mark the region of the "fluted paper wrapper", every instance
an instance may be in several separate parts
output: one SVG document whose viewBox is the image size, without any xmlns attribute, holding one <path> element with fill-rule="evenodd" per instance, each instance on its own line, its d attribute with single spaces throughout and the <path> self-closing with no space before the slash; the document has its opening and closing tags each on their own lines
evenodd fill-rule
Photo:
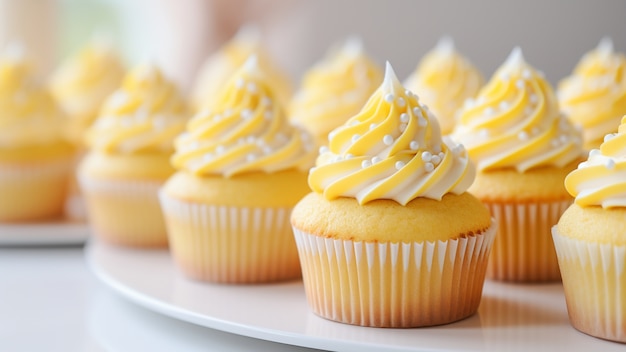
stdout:
<svg viewBox="0 0 626 352">
<path fill-rule="evenodd" d="M 97 237 L 107 242 L 115 245 L 135 247 L 167 247 L 166 229 L 158 197 L 158 192 L 163 182 L 155 181 L 125 180 L 108 180 L 98 179 L 84 175 L 79 175 L 79 180 L 82 193 L 86 202 L 90 227 Z"/>
<path fill-rule="evenodd" d="M 494 242 L 487 270 L 487 279 L 515 282 L 555 282 L 560 280 L 560 273 L 557 259 L 550 231 L 551 227 L 558 222 L 559 218 L 570 205 L 571 200 L 555 202 L 514 204 L 494 203 L 483 201 L 499 224 L 498 233 Z"/>
<path fill-rule="evenodd" d="M 26 221 L 37 220 L 61 216 L 63 212 L 64 203 L 66 198 L 72 162 L 69 158 L 54 161 L 18 164 L 0 164 L 0 221 Z"/>
<path fill-rule="evenodd" d="M 289 220 L 292 207 L 245 207 L 214 205 L 189 202 L 173 198 L 161 192 L 160 197 L 167 224 L 171 252 L 175 262 L 181 271 L 190 278 L 202 281 L 221 283 L 266 283 L 301 278 L 301 273 L 299 259 Z"/>
<path fill-rule="evenodd" d="M 488 257 L 497 226 L 493 225 L 483 234 L 446 241 L 401 243 L 376 243 L 326 238 L 303 232 L 294 227 L 294 233 L 299 251 L 307 300 L 313 312 L 326 319 L 360 326 L 406 328 L 445 324 L 465 318 L 475 313 L 480 302 Z"/>
<path fill-rule="evenodd" d="M 562 276 L 563 285 L 570 322 L 575 328 L 584 333 L 601 338 L 626 343 L 626 246 L 620 246 L 608 244 L 602 244 L 580 240 L 561 235 L 554 225 L 552 232 Z"/>
</svg>

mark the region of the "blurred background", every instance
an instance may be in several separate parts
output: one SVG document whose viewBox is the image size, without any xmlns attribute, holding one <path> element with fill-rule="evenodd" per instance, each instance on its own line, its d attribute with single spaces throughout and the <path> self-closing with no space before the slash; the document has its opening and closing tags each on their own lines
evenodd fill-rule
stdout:
<svg viewBox="0 0 626 352">
<path fill-rule="evenodd" d="M 527 0 L 523 1 L 499 0 L 455 1 L 395 0 L 83 0 L 0 0 L 0 46 L 16 39 L 24 42 L 28 52 L 35 58 L 42 74 L 48 74 L 60 61 L 78 50 L 94 35 L 107 35 L 130 65 L 149 60 L 156 63 L 185 90 L 189 89 L 202 62 L 244 24 L 254 24 L 260 28 L 266 45 L 280 64 L 298 81 L 304 71 L 323 56 L 329 47 L 352 35 L 361 36 L 366 51 L 382 65 L 388 59 L 400 77 L 405 78 L 416 66 L 419 60 L 444 34 L 452 37 L 458 50 L 465 55 L 489 77 L 504 60 L 514 46 L 520 46 L 528 62 L 544 72 L 553 84 L 568 74 L 583 54 L 596 46 L 602 37 L 611 36 L 617 51 L 626 51 L 626 1 L 618 0 Z"/>
</svg>

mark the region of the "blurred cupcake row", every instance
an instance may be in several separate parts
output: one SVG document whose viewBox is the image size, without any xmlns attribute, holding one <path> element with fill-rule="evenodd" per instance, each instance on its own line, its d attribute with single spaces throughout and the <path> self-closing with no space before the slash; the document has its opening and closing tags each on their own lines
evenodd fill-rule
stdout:
<svg viewBox="0 0 626 352">
<path fill-rule="evenodd" d="M 34 81 L 26 56 L 14 47 L 0 59 L 0 103 L 6 106 L 0 118 L 0 221 L 32 221 L 61 215 L 67 203 L 69 216 L 80 217 L 81 199 L 85 201 L 88 222 L 95 236 L 109 244 L 144 248 L 168 246 L 177 267 L 189 278 L 214 283 L 264 283 L 301 278 L 312 310 L 322 317 L 351 324 L 384 327 L 413 327 L 450 323 L 476 313 L 485 278 L 514 282 L 555 282 L 570 268 L 578 250 L 555 250 L 551 228 L 559 222 L 558 238 L 571 235 L 578 222 L 624 208 L 620 166 L 624 139 L 614 135 L 626 110 L 625 56 L 615 52 L 608 39 L 582 58 L 572 75 L 560 83 L 556 92 L 540 71 L 528 63 L 517 47 L 488 80 L 455 49 L 451 39 L 445 38 L 421 60 L 414 73 L 401 84 L 389 62 L 384 69 L 368 57 L 360 40 L 352 38 L 330 52 L 306 73 L 294 95 L 290 81 L 264 50 L 259 34 L 247 27 L 207 61 L 189 100 L 154 65 L 144 64 L 127 71 L 110 46 L 95 42 L 64 64 L 52 78 L 48 89 Z M 615 233 L 602 241 L 574 235 L 577 240 L 616 246 L 617 250 L 602 250 L 581 262 L 605 262 L 606 251 L 618 267 L 602 271 L 592 268 L 589 280 L 620 289 L 626 285 L 619 263 L 624 263 L 624 218 L 615 214 Z M 604 311 L 607 330 L 589 332 L 589 318 L 575 319 L 574 326 L 593 335 L 626 342 L 626 331 L 619 328 L 626 317 L 617 298 Z M 568 280 L 581 280 L 577 275 L 563 277 L 572 318 L 587 307 Z M 558 222 L 577 194 L 576 203 L 596 209 Z M 590 149 L 590 161 L 578 165 Z"/>
</svg>

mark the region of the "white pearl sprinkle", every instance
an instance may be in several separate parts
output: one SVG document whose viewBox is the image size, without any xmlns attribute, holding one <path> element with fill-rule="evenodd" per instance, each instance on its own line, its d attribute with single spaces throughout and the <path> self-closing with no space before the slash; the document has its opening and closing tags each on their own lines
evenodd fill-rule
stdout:
<svg viewBox="0 0 626 352">
<path fill-rule="evenodd" d="M 610 134 L 606 134 L 604 137 L 603 141 L 606 142 L 607 142 L 613 139 L 616 135 L 612 133 Z"/>
<path fill-rule="evenodd" d="M 361 136 L 358 134 L 354 134 L 351 139 L 352 143 L 356 143 Z"/>
<path fill-rule="evenodd" d="M 397 161 L 395 164 L 395 168 L 398 170 L 402 169 L 405 165 L 406 164 L 402 161 Z"/>
<path fill-rule="evenodd" d="M 445 153 L 444 152 L 440 152 L 438 155 L 441 161 L 442 159 L 442 162 L 445 156 Z"/>
<path fill-rule="evenodd" d="M 218 145 L 216 148 L 216 153 L 219 155 L 223 154 L 225 151 L 225 147 L 222 145 Z"/>
<path fill-rule="evenodd" d="M 389 134 L 388 134 L 383 137 L 383 143 L 388 146 L 392 145 L 394 141 L 394 137 Z"/>
<path fill-rule="evenodd" d="M 377 156 L 375 156 L 371 159 L 372 163 L 373 164 L 374 164 L 378 163 L 382 161 L 382 158 Z"/>
<path fill-rule="evenodd" d="M 258 89 L 255 83 L 253 82 L 249 82 L 247 86 L 247 90 L 251 93 L 257 93 Z"/>
<path fill-rule="evenodd" d="M 430 152 L 426 151 L 424 151 L 421 156 L 421 159 L 425 162 L 430 162 L 432 159 L 432 154 Z"/>
<path fill-rule="evenodd" d="M 369 160 L 364 160 L 361 162 L 361 166 L 362 168 L 366 168 L 372 165 L 371 161 Z"/>
<path fill-rule="evenodd" d="M 203 155 L 203 161 L 208 162 L 212 160 L 213 159 L 213 155 L 211 153 L 207 153 Z"/>
<path fill-rule="evenodd" d="M 470 107 L 474 106 L 474 100 L 471 98 L 467 98 L 464 102 L 463 106 L 465 107 L 463 108 L 472 108 Z"/>
<path fill-rule="evenodd" d="M 257 139 L 253 136 L 247 136 L 246 138 L 246 142 L 250 144 L 257 144 Z"/>
<path fill-rule="evenodd" d="M 213 116 L 213 120 L 217 122 L 222 120 L 222 116 L 223 115 L 217 114 Z"/>
<path fill-rule="evenodd" d="M 615 161 L 613 159 L 609 158 L 605 160 L 605 167 L 610 170 L 614 169 L 615 167 Z"/>
<path fill-rule="evenodd" d="M 490 134 L 488 129 L 484 128 L 480 130 L 479 129 L 478 135 L 484 138 L 490 137 L 489 136 Z"/>
<path fill-rule="evenodd" d="M 256 159 L 256 155 L 255 155 L 251 153 L 252 154 L 248 154 L 246 157 L 246 160 L 250 162 L 250 161 L 254 161 Z"/>
<path fill-rule="evenodd" d="M 359 124 L 361 122 L 357 120 L 352 120 L 351 122 L 350 120 L 349 126 L 355 126 Z"/>
<path fill-rule="evenodd" d="M 394 101 L 395 97 L 392 93 L 387 93 L 389 94 L 385 95 L 384 100 L 389 103 L 392 103 Z"/>
<path fill-rule="evenodd" d="M 338 131 L 334 130 L 330 132 L 329 132 L 328 136 L 328 140 L 332 140 L 336 134 L 337 132 Z"/>
<path fill-rule="evenodd" d="M 485 115 L 490 116 L 494 114 L 495 112 L 495 110 L 491 107 L 487 107 L 486 109 L 485 107 L 484 113 Z"/>
<path fill-rule="evenodd" d="M 337 155 L 333 157 L 331 161 L 333 163 L 339 162 L 343 160 L 343 158 L 339 155 Z"/>
<path fill-rule="evenodd" d="M 525 86 L 525 84 L 523 80 L 517 80 L 515 86 L 519 89 L 523 89 Z"/>
<path fill-rule="evenodd" d="M 569 140 L 568 136 L 566 135 L 561 135 L 559 138 L 561 142 L 562 143 L 564 144 L 568 142 Z"/>
<path fill-rule="evenodd" d="M 354 157 L 353 154 L 352 154 L 349 153 L 345 155 L 345 159 L 348 160 L 353 158 Z"/>
<path fill-rule="evenodd" d="M 531 104 L 536 104 L 538 102 L 538 98 L 536 94 L 532 94 L 529 96 L 529 100 Z"/>
<path fill-rule="evenodd" d="M 589 156 L 590 158 L 596 156 L 601 155 L 601 153 L 599 149 L 593 149 L 589 152 Z"/>
<path fill-rule="evenodd" d="M 402 113 L 400 116 L 400 121 L 404 123 L 408 123 L 409 122 L 409 118 L 410 118 L 408 114 L 406 113 Z"/>
<path fill-rule="evenodd" d="M 245 109 L 241 111 L 241 117 L 245 120 L 247 120 L 251 118 L 252 116 L 252 111 L 249 109 Z"/>
<path fill-rule="evenodd" d="M 432 163 L 428 162 L 424 164 L 424 169 L 425 167 L 426 172 L 432 172 L 434 169 L 434 165 Z"/>
<path fill-rule="evenodd" d="M 418 107 L 414 107 L 416 108 L 413 108 L 413 114 L 418 117 L 421 117 L 422 115 L 421 111 Z"/>
<path fill-rule="evenodd" d="M 375 123 L 371 123 L 369 127 L 369 130 L 371 130 L 375 129 L 378 125 Z"/>
<path fill-rule="evenodd" d="M 400 108 L 404 108 L 402 107 L 406 106 L 406 102 L 404 98 L 400 97 L 397 100 L 397 104 Z"/>
<path fill-rule="evenodd" d="M 528 140 L 529 136 L 527 132 L 525 131 L 520 131 L 517 136 L 520 140 L 524 141 Z"/>
<path fill-rule="evenodd" d="M 438 165 L 439 164 L 441 160 L 439 156 L 440 155 L 433 155 L 431 159 L 431 161 L 434 165 Z"/>
<path fill-rule="evenodd" d="M 529 80 L 532 76 L 530 70 L 526 69 L 522 71 L 522 77 L 527 80 Z"/>
<path fill-rule="evenodd" d="M 329 147 L 327 146 L 321 146 L 319 149 L 319 154 L 323 154 L 329 152 Z"/>
<path fill-rule="evenodd" d="M 411 141 L 410 144 L 410 149 L 414 151 L 418 150 L 419 148 L 419 143 L 416 141 Z"/>
<path fill-rule="evenodd" d="M 499 107 L 501 110 L 505 110 L 509 107 L 509 103 L 506 101 L 502 101 L 501 103 L 500 101 Z"/>
</svg>

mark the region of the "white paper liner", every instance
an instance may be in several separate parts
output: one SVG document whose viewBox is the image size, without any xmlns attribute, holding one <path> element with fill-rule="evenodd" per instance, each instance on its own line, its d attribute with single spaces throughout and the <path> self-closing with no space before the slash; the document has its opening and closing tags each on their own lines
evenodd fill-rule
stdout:
<svg viewBox="0 0 626 352">
<path fill-rule="evenodd" d="M 85 199 L 88 212 L 89 223 L 95 234 L 99 237 L 110 243 L 127 246 L 152 247 L 162 247 L 167 245 L 167 238 L 166 229 L 158 197 L 158 192 L 163 183 L 158 181 L 114 180 L 98 179 L 79 174 L 79 181 L 82 193 Z"/>
<path fill-rule="evenodd" d="M 244 207 L 203 204 L 183 201 L 170 197 L 161 191 L 160 198 L 167 225 L 171 252 L 178 266 L 184 274 L 197 280 L 226 283 L 257 283 L 281 281 L 300 278 L 301 273 L 298 255 L 289 220 L 292 207 Z"/>
<path fill-rule="evenodd" d="M 515 204 L 506 204 L 483 202 L 489 209 L 492 215 L 499 224 L 498 234 L 494 242 L 487 270 L 487 279 L 517 282 L 552 282 L 560 280 L 560 274 L 554 246 L 550 232 L 551 227 L 558 222 L 561 215 L 571 205 L 571 200 L 564 201 Z"/>
<path fill-rule="evenodd" d="M 601 338 L 626 343 L 626 246 L 596 243 L 572 238 L 561 235 L 558 231 L 557 226 L 553 226 L 552 233 L 560 267 L 569 317 L 572 324 L 575 328 L 587 334 Z"/>
<path fill-rule="evenodd" d="M 482 234 L 448 241 L 401 243 L 375 243 L 325 238 L 293 229 L 300 257 L 307 300 L 315 314 L 328 319 L 350 324 L 375 327 L 414 327 L 445 324 L 465 318 L 475 313 L 480 302 L 487 260 L 497 227 L 493 225 Z"/>
</svg>

